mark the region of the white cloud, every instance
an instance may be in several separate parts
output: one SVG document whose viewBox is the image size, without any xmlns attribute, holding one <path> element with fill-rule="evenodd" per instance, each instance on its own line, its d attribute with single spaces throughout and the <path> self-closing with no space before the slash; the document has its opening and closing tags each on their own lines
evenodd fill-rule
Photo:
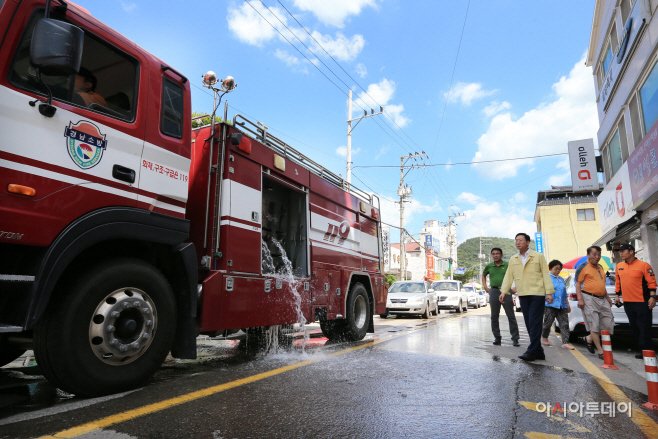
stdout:
<svg viewBox="0 0 658 439">
<path fill-rule="evenodd" d="M 122 8 L 125 12 L 130 13 L 137 9 L 137 4 L 132 2 L 120 1 L 121 5 Z"/>
<path fill-rule="evenodd" d="M 426 205 L 417 200 L 412 198 L 410 203 L 405 203 L 404 211 L 405 227 L 412 233 L 409 225 L 419 216 L 424 220 L 431 216 L 436 216 L 437 213 L 443 211 L 440 205 L 437 201 L 430 205 Z M 400 215 L 399 204 L 389 198 L 385 198 L 378 194 L 381 201 L 381 207 L 380 211 L 382 216 L 382 222 L 396 226 L 400 226 Z M 399 229 L 391 229 L 393 239 L 395 240 L 396 234 L 399 238 Z"/>
<path fill-rule="evenodd" d="M 289 66 L 296 66 L 300 64 L 300 59 L 288 53 L 287 51 L 279 49 L 277 49 L 274 53 L 275 56 L 284 62 Z"/>
<path fill-rule="evenodd" d="M 347 147 L 345 146 L 339 146 L 335 151 L 336 154 L 343 157 L 347 157 Z M 352 148 L 352 155 L 358 154 L 361 150 L 361 148 Z"/>
<path fill-rule="evenodd" d="M 394 97 L 396 86 L 395 82 L 384 78 L 378 83 L 369 85 L 367 89 L 367 94 L 364 92 L 360 92 L 353 108 L 355 112 L 360 111 L 360 108 L 367 109 L 378 109 L 379 105 L 383 106 L 386 112 L 395 122 L 400 127 L 405 127 L 411 120 L 403 114 L 404 108 L 403 104 L 388 104 L 390 100 Z"/>
<path fill-rule="evenodd" d="M 360 14 L 361 10 L 367 7 L 377 7 L 376 0 L 334 0 L 330 1 L 322 0 L 294 0 L 295 6 L 304 11 L 308 11 L 314 14 L 318 20 L 327 25 L 342 28 L 349 17 Z"/>
<path fill-rule="evenodd" d="M 388 152 L 391 148 L 392 147 L 387 146 L 383 146 L 382 148 L 381 146 L 379 153 L 377 154 L 376 155 L 374 159 L 377 160 Z"/>
<path fill-rule="evenodd" d="M 596 138 L 598 120 L 591 69 L 585 66 L 583 57 L 574 66 L 567 77 L 563 76 L 552 87 L 556 95 L 552 101 L 541 104 L 524 114 L 517 120 L 513 120 L 510 113 L 497 114 L 491 121 L 488 130 L 477 140 L 478 150 L 472 160 L 477 161 L 540 155 L 567 151 L 567 144 L 571 139 Z M 534 160 L 523 160 L 473 165 L 481 175 L 490 179 L 499 180 L 515 176 L 521 166 L 533 166 Z"/>
<path fill-rule="evenodd" d="M 527 196 L 525 193 L 521 192 L 517 192 L 510 200 L 510 202 L 515 203 L 520 203 L 526 200 L 527 200 Z"/>
<path fill-rule="evenodd" d="M 463 192 L 457 197 L 457 201 L 460 202 L 465 202 L 471 204 L 476 204 L 484 200 L 483 199 L 483 198 L 472 193 L 467 192 Z"/>
<path fill-rule="evenodd" d="M 357 64 L 355 68 L 355 72 L 362 78 L 364 78 L 367 74 L 367 70 L 364 64 L 360 63 L 358 64 Z"/>
<path fill-rule="evenodd" d="M 239 7 L 229 7 L 227 15 L 228 26 L 233 35 L 238 38 L 241 42 L 261 47 L 266 42 L 278 35 L 278 33 L 271 25 L 283 32 L 287 32 L 281 22 L 287 25 L 287 18 L 284 11 L 277 7 L 266 8 L 261 3 L 255 2 L 248 3 L 244 3 Z M 278 20 L 271 14 L 275 14 L 281 21 Z"/>
<path fill-rule="evenodd" d="M 274 53 L 275 57 L 276 57 L 282 61 L 289 67 L 291 67 L 293 71 L 304 73 L 308 73 L 308 69 L 301 63 L 307 62 L 306 60 L 302 60 L 292 55 L 286 51 L 280 49 L 276 49 Z"/>
<path fill-rule="evenodd" d="M 365 40 L 362 35 L 357 34 L 349 38 L 339 32 L 337 32 L 334 38 L 329 35 L 324 35 L 317 31 L 313 31 L 311 34 L 316 41 L 312 42 L 313 46 L 312 51 L 319 55 L 325 54 L 322 48 L 333 57 L 341 61 L 350 61 L 356 58 L 363 48 L 365 44 Z M 322 47 L 321 49 L 318 45 L 318 42 Z"/>
<path fill-rule="evenodd" d="M 450 164 L 452 163 L 452 162 L 450 158 L 449 158 L 445 167 L 446 171 L 450 171 L 450 169 L 454 166 Z"/>
<path fill-rule="evenodd" d="M 513 238 L 518 233 L 523 232 L 532 235 L 536 232 L 536 225 L 533 220 L 533 212 L 527 209 L 521 208 L 517 206 L 504 203 L 483 201 L 475 205 L 473 209 L 464 211 L 465 217 L 457 219 L 458 227 L 458 242 L 460 243 L 470 238 L 480 236 L 487 236 L 509 238 Z"/>
<path fill-rule="evenodd" d="M 496 101 L 492 101 L 489 105 L 485 107 L 482 111 L 487 117 L 491 117 L 498 113 L 505 111 L 510 109 L 512 105 L 506 101 L 500 102 Z"/>
<path fill-rule="evenodd" d="M 494 94 L 497 90 L 484 90 L 481 83 L 468 83 L 458 82 L 450 91 L 444 94 L 448 101 L 449 102 L 454 102 L 461 101 L 462 104 L 468 106 L 475 100 Z"/>
</svg>

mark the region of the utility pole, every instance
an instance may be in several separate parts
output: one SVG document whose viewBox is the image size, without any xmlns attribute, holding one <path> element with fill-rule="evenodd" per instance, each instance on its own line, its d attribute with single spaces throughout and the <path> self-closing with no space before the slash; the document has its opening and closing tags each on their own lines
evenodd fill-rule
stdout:
<svg viewBox="0 0 658 439">
<path fill-rule="evenodd" d="M 421 153 L 415 153 L 400 157 L 401 161 L 401 178 L 400 185 L 398 189 L 398 194 L 400 197 L 400 250 L 400 269 L 401 277 L 406 280 L 406 264 L 404 224 L 404 203 L 407 202 L 406 198 L 410 198 L 412 193 L 411 186 L 404 186 L 405 169 L 410 170 L 416 168 L 425 167 L 425 165 L 418 165 L 404 166 L 409 159 L 418 157 L 427 156 L 427 155 L 424 151 Z"/>
<path fill-rule="evenodd" d="M 352 91 L 350 88 L 349 93 L 348 103 L 347 138 L 347 154 L 346 177 L 346 181 L 348 185 L 351 184 L 351 180 L 352 162 L 351 157 L 352 153 L 351 142 L 351 138 L 353 129 L 355 129 L 358 124 L 362 119 L 383 114 L 383 107 L 380 106 L 380 112 L 376 113 L 375 114 L 372 108 L 370 116 L 365 109 L 364 111 L 364 115 L 360 117 L 356 118 L 352 118 Z M 352 122 L 357 121 L 353 128 L 352 126 Z"/>
<path fill-rule="evenodd" d="M 454 272 L 454 263 L 456 258 L 453 258 L 453 253 L 455 253 L 453 249 L 454 245 L 456 244 L 456 240 L 452 233 L 453 218 L 464 216 L 466 214 L 460 213 L 461 214 L 449 215 L 449 219 L 448 223 L 449 231 L 448 241 L 450 249 L 450 255 L 449 255 L 452 260 L 450 270 L 450 279 L 453 280 Z M 450 208 L 456 206 L 451 206 L 447 209 L 450 213 Z"/>
<path fill-rule="evenodd" d="M 479 238 L 480 244 L 480 250 L 478 256 L 480 267 L 479 271 L 480 277 L 477 279 L 481 279 L 483 271 L 482 266 L 482 260 L 486 258 L 486 255 L 482 253 L 482 247 L 483 243 L 486 245 L 491 243 L 491 239 L 487 238 L 483 238 L 481 237 Z"/>
</svg>

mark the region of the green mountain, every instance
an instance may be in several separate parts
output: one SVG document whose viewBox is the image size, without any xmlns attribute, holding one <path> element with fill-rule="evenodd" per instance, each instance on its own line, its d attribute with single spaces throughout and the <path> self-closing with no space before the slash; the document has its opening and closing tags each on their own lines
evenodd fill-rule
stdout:
<svg viewBox="0 0 658 439">
<path fill-rule="evenodd" d="M 479 267 L 479 262 L 478 255 L 480 248 L 480 237 L 475 237 L 467 240 L 460 244 L 457 249 L 458 257 L 458 264 L 460 268 L 467 268 L 475 266 Z M 509 238 L 489 237 L 481 237 L 488 240 L 482 244 L 482 253 L 488 257 L 483 260 L 483 266 L 490 261 L 490 253 L 492 248 L 497 247 L 503 249 L 503 260 L 508 261 L 513 254 L 518 253 L 516 248 L 514 239 Z M 531 240 L 530 248 L 535 250 L 535 242 Z"/>
</svg>

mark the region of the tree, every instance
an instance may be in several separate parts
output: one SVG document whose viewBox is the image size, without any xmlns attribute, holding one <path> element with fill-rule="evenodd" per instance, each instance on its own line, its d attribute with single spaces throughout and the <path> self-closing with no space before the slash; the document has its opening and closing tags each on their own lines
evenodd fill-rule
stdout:
<svg viewBox="0 0 658 439">
<path fill-rule="evenodd" d="M 386 283 L 390 286 L 389 287 L 397 280 L 395 276 L 391 274 L 387 274 L 385 279 Z"/>
<path fill-rule="evenodd" d="M 198 119 L 192 121 L 192 128 L 196 128 L 207 125 L 210 125 L 211 121 L 211 117 L 209 114 L 208 116 Z M 205 115 L 205 113 L 195 112 L 192 113 L 192 118 L 195 118 L 200 117 Z M 222 118 L 216 116 L 215 118 L 215 122 L 218 123 L 222 122 Z"/>
<path fill-rule="evenodd" d="M 464 274 L 454 274 L 452 279 L 460 281 L 463 283 L 471 282 L 470 281 L 477 277 L 478 273 L 478 268 L 470 268 L 465 270 Z M 450 271 L 446 270 L 443 276 L 447 279 L 451 278 L 450 277 Z"/>
</svg>

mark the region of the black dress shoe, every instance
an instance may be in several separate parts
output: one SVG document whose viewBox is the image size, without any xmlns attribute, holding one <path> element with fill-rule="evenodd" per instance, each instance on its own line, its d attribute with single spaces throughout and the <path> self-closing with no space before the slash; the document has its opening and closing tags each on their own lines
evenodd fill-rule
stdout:
<svg viewBox="0 0 658 439">
<path fill-rule="evenodd" d="M 636 354 L 635 357 L 637 359 L 643 359 L 643 354 L 639 353 L 640 354 Z"/>
<path fill-rule="evenodd" d="M 536 359 L 534 355 L 527 352 L 517 358 L 519 358 L 525 361 L 533 361 Z"/>
<path fill-rule="evenodd" d="M 501 338 L 495 338 L 494 342 L 493 340 L 493 345 L 501 345 Z"/>
<path fill-rule="evenodd" d="M 519 340 L 513 340 L 513 346 L 518 347 L 520 346 Z"/>
<path fill-rule="evenodd" d="M 539 353 L 541 354 L 534 354 L 535 359 L 538 360 L 545 360 L 545 354 L 543 353 Z"/>
</svg>

